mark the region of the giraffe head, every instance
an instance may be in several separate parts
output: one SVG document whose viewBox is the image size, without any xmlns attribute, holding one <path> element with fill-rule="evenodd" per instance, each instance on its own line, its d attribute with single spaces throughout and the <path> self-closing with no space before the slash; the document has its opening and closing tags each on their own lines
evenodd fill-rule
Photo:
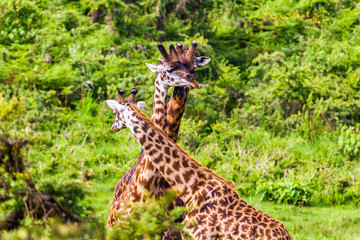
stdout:
<svg viewBox="0 0 360 240">
<path fill-rule="evenodd" d="M 193 74 L 198 66 L 204 66 L 208 64 L 211 60 L 210 58 L 204 56 L 196 57 L 195 55 L 195 51 L 198 44 L 196 41 L 192 41 L 191 46 L 188 50 L 184 50 L 182 44 L 177 42 L 176 46 L 176 50 L 178 55 L 181 62 L 185 67 L 187 69 Z"/>
<path fill-rule="evenodd" d="M 163 45 L 159 45 L 158 48 L 162 56 L 158 64 L 152 64 L 146 63 L 146 64 L 152 72 L 165 73 L 168 77 L 162 79 L 162 84 L 169 87 L 172 86 L 187 86 L 191 88 L 199 88 L 199 84 L 193 74 L 186 68 L 184 66 L 180 61 L 179 57 L 175 48 L 172 44 L 169 47 L 169 55 Z"/>
<path fill-rule="evenodd" d="M 117 89 L 119 96 L 118 94 L 118 99 L 117 101 L 113 100 L 106 100 L 106 102 L 113 111 L 115 118 L 111 126 L 111 130 L 114 131 L 119 131 L 124 128 L 128 127 L 125 120 L 124 114 L 124 110 L 125 110 L 127 106 L 134 105 L 136 101 L 136 95 L 139 91 L 135 88 L 131 89 L 131 94 L 126 100 L 124 96 L 125 92 L 125 91 L 121 89 Z M 146 102 L 140 101 L 136 103 L 136 107 L 140 110 L 144 107 L 145 103 Z"/>
</svg>

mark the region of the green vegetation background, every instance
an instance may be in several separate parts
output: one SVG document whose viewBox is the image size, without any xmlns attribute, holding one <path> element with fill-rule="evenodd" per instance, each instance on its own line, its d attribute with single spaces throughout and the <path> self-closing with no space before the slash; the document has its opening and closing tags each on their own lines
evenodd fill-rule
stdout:
<svg viewBox="0 0 360 240">
<path fill-rule="evenodd" d="M 2 233 L 4 238 L 68 238 L 67 234 L 79 231 L 80 238 L 121 238 L 122 234 L 136 238 L 146 232 L 145 237 L 156 238 L 159 212 L 154 213 L 154 202 L 142 207 L 135 221 L 126 231 L 106 234 L 106 219 L 112 200 L 112 192 L 117 181 L 136 161 L 140 148 L 127 129 L 115 134 L 109 130 L 114 117 L 103 100 L 116 97 L 115 87 L 130 90 L 133 86 L 139 89 L 138 99 L 146 101 L 145 113 L 151 115 L 154 76 L 144 63 L 156 63 L 160 57 L 156 47 L 161 40 L 167 46 L 172 43 L 181 42 L 188 46 L 193 39 L 199 42 L 197 56 L 203 55 L 212 58 L 211 63 L 197 72 L 195 77 L 205 86 L 191 91 L 180 132 L 180 145 L 200 162 L 236 184 L 239 194 L 255 206 L 284 222 L 295 239 L 360 239 L 360 231 L 360 77 L 360 6 L 357 1 L 333 0 L 245 0 L 241 1 L 147 0 L 132 1 L 108 0 L 5 0 L 0 3 L 0 134 L 12 139 L 30 139 L 28 151 L 24 152 L 28 170 L 39 191 L 53 195 L 62 206 L 81 216 L 89 225 L 82 228 L 78 226 L 45 227 L 41 220 L 25 219 L 20 230 Z M 21 200 L 13 198 L 0 204 L 1 218 L 21 204 Z M 23 181 L 12 182 L 0 167 L 2 181 L 11 182 L 12 190 L 17 191 L 23 187 Z M 0 196 L 6 190 L 0 186 Z"/>
</svg>

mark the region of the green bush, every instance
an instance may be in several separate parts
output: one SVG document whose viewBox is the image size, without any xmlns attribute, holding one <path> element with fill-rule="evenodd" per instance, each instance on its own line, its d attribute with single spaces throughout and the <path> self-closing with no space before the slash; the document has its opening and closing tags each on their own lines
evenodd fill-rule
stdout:
<svg viewBox="0 0 360 240">
<path fill-rule="evenodd" d="M 284 203 L 303 206 L 309 203 L 311 199 L 313 192 L 312 190 L 308 188 L 305 184 L 290 182 L 279 182 L 275 183 L 271 182 L 270 183 L 262 182 L 257 186 L 256 190 L 256 194 L 260 195 L 262 200 L 275 201 L 278 203 Z"/>
<path fill-rule="evenodd" d="M 349 127 L 345 125 L 339 127 L 338 131 L 337 131 L 339 135 L 338 138 L 337 147 L 338 145 L 338 151 L 342 154 L 349 160 L 353 160 L 358 159 L 358 158 L 360 154 L 360 134 L 359 129 L 351 126 Z"/>
<path fill-rule="evenodd" d="M 10 1 L 3 1 L 0 5 L 0 12 L 1 16 L 0 23 L 0 44 L 9 45 L 13 44 L 18 44 L 33 43 L 36 35 L 38 33 L 38 29 L 42 27 L 43 15 L 41 9 L 32 1 L 8 0 Z"/>
</svg>

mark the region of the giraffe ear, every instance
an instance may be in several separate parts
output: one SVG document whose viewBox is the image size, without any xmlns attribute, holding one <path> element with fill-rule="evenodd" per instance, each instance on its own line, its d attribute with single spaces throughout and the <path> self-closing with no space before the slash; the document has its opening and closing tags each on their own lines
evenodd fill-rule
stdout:
<svg viewBox="0 0 360 240">
<path fill-rule="evenodd" d="M 145 105 L 145 102 L 144 101 L 140 101 L 138 102 L 137 103 L 137 107 L 140 111 Z"/>
<path fill-rule="evenodd" d="M 147 63 L 145 63 L 149 69 L 153 72 L 158 72 L 163 70 L 163 67 L 159 65 Z"/>
<path fill-rule="evenodd" d="M 204 66 L 208 64 L 211 60 L 210 58 L 203 56 L 199 56 L 201 57 L 195 57 L 195 64 L 198 66 Z"/>
<path fill-rule="evenodd" d="M 111 109 L 115 112 L 122 112 L 125 108 L 125 106 L 120 105 L 117 101 L 113 100 L 106 100 L 106 102 Z"/>
</svg>

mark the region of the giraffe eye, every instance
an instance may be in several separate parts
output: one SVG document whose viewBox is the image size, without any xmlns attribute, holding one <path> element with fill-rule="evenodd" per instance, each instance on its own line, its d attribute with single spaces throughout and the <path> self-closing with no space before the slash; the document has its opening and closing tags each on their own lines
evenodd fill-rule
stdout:
<svg viewBox="0 0 360 240">
<path fill-rule="evenodd" d="M 174 69 L 168 69 L 170 70 L 166 70 L 166 72 L 170 73 L 174 71 Z"/>
</svg>

